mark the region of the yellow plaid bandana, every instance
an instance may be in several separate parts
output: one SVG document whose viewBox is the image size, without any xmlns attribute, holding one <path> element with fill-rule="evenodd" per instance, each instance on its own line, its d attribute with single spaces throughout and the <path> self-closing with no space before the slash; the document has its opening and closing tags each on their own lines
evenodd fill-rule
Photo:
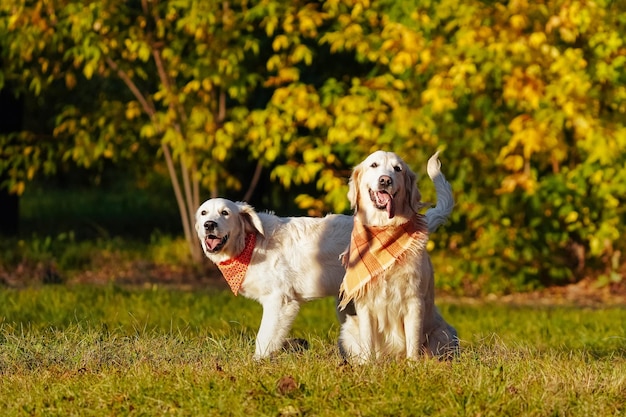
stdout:
<svg viewBox="0 0 626 417">
<path fill-rule="evenodd" d="M 253 233 L 246 236 L 244 250 L 236 257 L 220 263 L 217 265 L 235 296 L 237 296 L 240 288 L 243 282 L 248 269 L 255 245 L 256 241 L 256 234 Z"/>
<path fill-rule="evenodd" d="M 355 217 L 351 238 L 346 273 L 340 288 L 341 302 L 339 307 L 344 308 L 352 300 L 360 297 L 371 282 L 379 275 L 385 271 L 401 258 L 409 250 L 416 252 L 424 250 L 428 239 L 428 228 L 424 215 L 418 214 L 407 222 L 399 226 L 391 227 L 381 227 L 365 226 Z"/>
</svg>

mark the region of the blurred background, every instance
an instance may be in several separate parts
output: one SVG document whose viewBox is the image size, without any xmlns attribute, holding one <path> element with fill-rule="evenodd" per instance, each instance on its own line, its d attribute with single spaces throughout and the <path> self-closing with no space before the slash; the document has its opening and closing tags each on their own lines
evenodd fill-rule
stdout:
<svg viewBox="0 0 626 417">
<path fill-rule="evenodd" d="M 430 238 L 438 289 L 460 295 L 502 294 L 580 283 L 594 292 L 624 291 L 624 203 L 626 199 L 626 4 L 616 0 L 408 1 L 222 1 L 162 0 L 30 1 L 5 0 L 0 6 L 0 183 L 1 230 L 0 281 L 15 287 L 33 281 L 51 282 L 88 281 L 201 283 L 214 273 L 202 258 L 193 227 L 193 214 L 201 202 L 216 195 L 249 202 L 258 210 L 270 210 L 280 215 L 323 215 L 330 212 L 351 213 L 346 195 L 351 168 L 375 149 L 397 152 L 420 176 L 419 185 L 425 201 L 437 200 L 425 170 L 427 158 L 439 149 L 444 173 L 452 185 L 457 205 L 449 222 Z"/>
</svg>

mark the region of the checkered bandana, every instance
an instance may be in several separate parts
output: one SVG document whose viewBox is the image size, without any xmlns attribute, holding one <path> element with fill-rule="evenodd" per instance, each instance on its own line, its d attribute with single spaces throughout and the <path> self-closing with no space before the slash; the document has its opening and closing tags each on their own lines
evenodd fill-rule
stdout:
<svg viewBox="0 0 626 417">
<path fill-rule="evenodd" d="M 356 217 L 351 237 L 346 274 L 340 288 L 341 302 L 339 307 L 344 308 L 352 299 L 358 299 L 375 279 L 403 257 L 409 251 L 416 253 L 424 251 L 428 240 L 428 228 L 424 215 L 418 214 L 407 222 L 401 225 L 393 227 L 381 227 L 365 226 Z"/>
</svg>

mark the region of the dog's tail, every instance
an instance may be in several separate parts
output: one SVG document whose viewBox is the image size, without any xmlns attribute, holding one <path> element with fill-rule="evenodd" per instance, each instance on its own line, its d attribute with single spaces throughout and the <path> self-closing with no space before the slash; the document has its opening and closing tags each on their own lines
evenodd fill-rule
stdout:
<svg viewBox="0 0 626 417">
<path fill-rule="evenodd" d="M 437 194 L 437 199 L 436 206 L 427 210 L 425 214 L 427 221 L 429 233 L 433 233 L 438 227 L 446 222 L 450 215 L 455 204 L 451 186 L 441 171 L 441 163 L 438 158 L 439 150 L 428 160 L 427 168 L 427 172 L 434 184 Z"/>
</svg>

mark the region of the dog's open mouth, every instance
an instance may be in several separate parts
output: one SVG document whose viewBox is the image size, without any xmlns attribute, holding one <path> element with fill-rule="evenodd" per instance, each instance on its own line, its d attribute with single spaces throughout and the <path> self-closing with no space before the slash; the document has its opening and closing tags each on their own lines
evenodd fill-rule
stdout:
<svg viewBox="0 0 626 417">
<path fill-rule="evenodd" d="M 228 240 L 229 236 L 230 235 L 226 235 L 221 238 L 211 234 L 210 235 L 206 235 L 204 241 L 207 251 L 213 253 L 217 252 L 222 249 Z"/>
<path fill-rule="evenodd" d="M 388 216 L 389 220 L 395 216 L 395 206 L 393 200 L 395 197 L 385 190 L 375 191 L 369 190 L 370 197 L 376 208 L 387 211 Z"/>
</svg>

